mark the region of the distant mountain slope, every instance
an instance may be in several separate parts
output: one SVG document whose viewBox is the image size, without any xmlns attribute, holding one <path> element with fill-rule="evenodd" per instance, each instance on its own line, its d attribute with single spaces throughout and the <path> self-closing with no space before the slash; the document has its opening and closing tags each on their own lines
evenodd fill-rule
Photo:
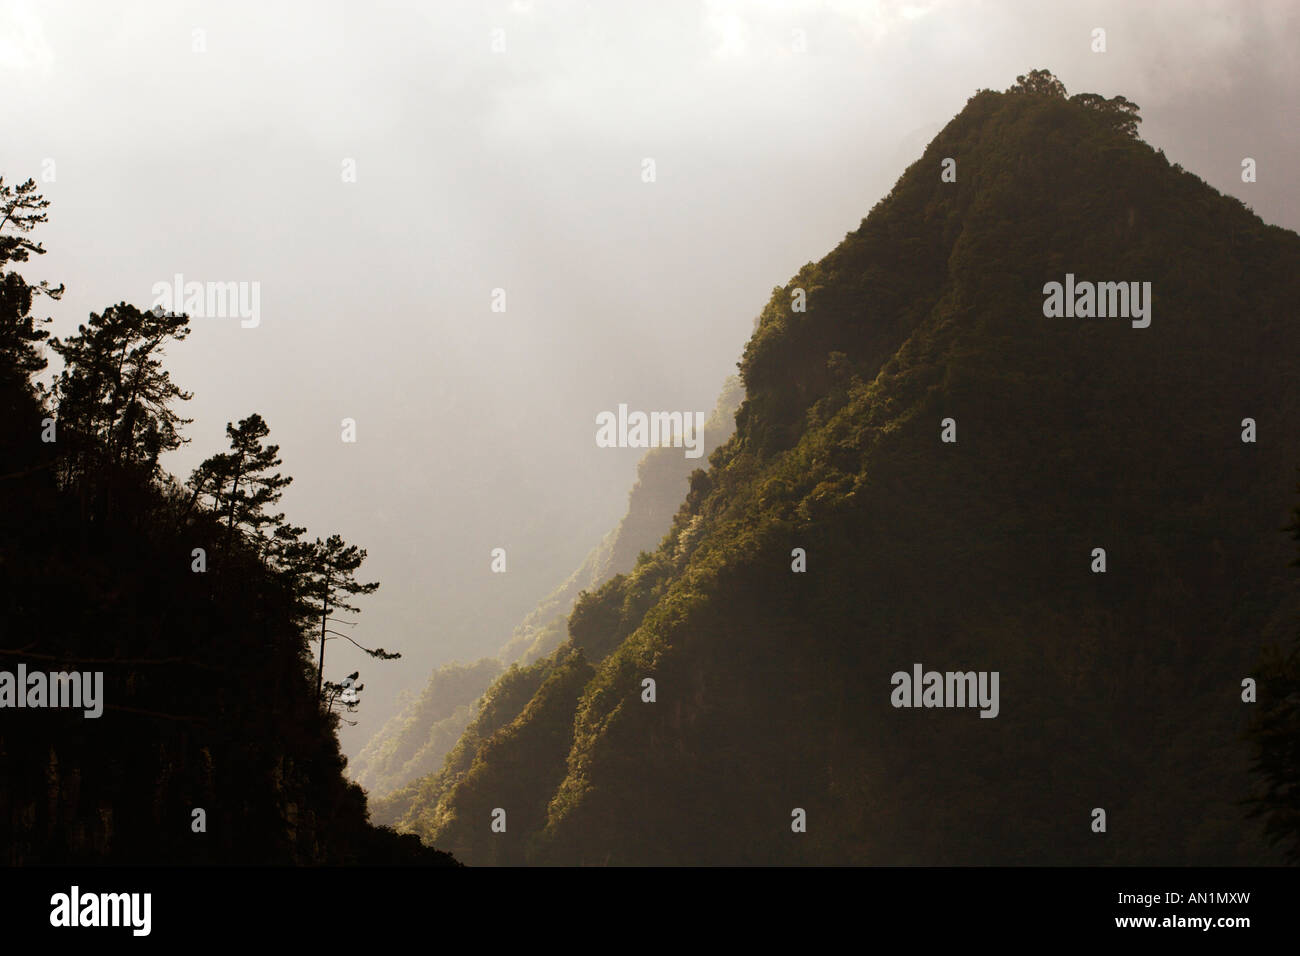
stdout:
<svg viewBox="0 0 1300 956">
<path fill-rule="evenodd" d="M 420 694 L 382 727 L 352 764 L 352 779 L 375 795 L 385 794 L 406 781 L 436 771 L 476 712 L 478 701 L 484 690 L 502 671 L 501 663 L 494 658 L 485 658 L 471 665 L 451 663 L 434 671 Z"/>
<path fill-rule="evenodd" d="M 518 626 L 497 657 L 506 662 L 530 663 L 554 650 L 567 636 L 566 620 L 580 592 L 596 588 L 614 576 L 632 570 L 639 554 L 657 546 L 667 531 L 688 490 L 689 475 L 734 432 L 734 416 L 745 394 L 738 376 L 729 377 L 704 427 L 703 456 L 699 459 L 686 459 L 681 450 L 669 447 L 651 448 L 638 464 L 636 481 L 629 494 L 628 510 L 622 520 L 589 555 L 569 579 L 552 593 Z"/>
<path fill-rule="evenodd" d="M 1300 445 L 1300 236 L 1270 225 L 1136 139 L 1136 108 L 1121 97 L 1066 96 L 1052 78 L 1035 73 L 1006 93 L 977 93 L 853 234 L 771 296 L 741 363 L 747 395 L 732 439 L 710 457 L 660 548 L 576 603 L 567 640 L 553 655 L 502 679 L 523 710 L 479 737 L 457 766 L 406 791 L 399 825 L 473 863 L 1243 864 L 1275 860 L 1239 803 L 1250 790 L 1241 686 L 1264 644 L 1287 634 L 1296 609 L 1286 535 Z M 998 716 L 984 720 L 974 708 L 897 708 L 894 674 L 926 670 L 999 674 Z M 1082 281 L 1151 282 L 1150 319 L 1045 316 L 1046 287 Z M 1245 418 L 1258 424 L 1258 441 L 1242 442 Z M 509 818 L 505 833 L 491 829 L 498 808 Z M 944 159 L 955 160 L 956 181 L 943 181 Z"/>
<path fill-rule="evenodd" d="M 393 818 L 397 809 L 379 801 L 396 789 L 440 770 L 446 757 L 471 722 L 478 718 L 472 740 L 489 725 L 480 715 L 479 699 L 502 669 L 501 663 L 529 665 L 552 652 L 567 638 L 567 618 L 579 595 L 632 568 L 639 553 L 658 546 L 688 490 L 688 477 L 702 459 L 687 459 L 680 448 L 651 448 L 638 464 L 637 479 L 629 494 L 628 513 L 588 555 L 580 567 L 518 625 L 495 659 L 484 659 L 469 667 L 454 663 L 435 670 L 423 692 L 380 729 L 352 763 L 353 779 L 366 788 L 372 799 L 372 818 L 378 821 Z M 703 449 L 705 456 L 730 437 L 743 392 L 738 376 L 729 377 L 704 428 Z M 514 719 L 526 701 L 526 697 L 504 720 Z"/>
</svg>

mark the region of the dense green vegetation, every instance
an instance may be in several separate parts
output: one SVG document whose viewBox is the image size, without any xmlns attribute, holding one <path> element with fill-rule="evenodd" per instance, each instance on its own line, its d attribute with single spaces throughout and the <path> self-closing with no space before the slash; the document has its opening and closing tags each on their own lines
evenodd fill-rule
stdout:
<svg viewBox="0 0 1300 956">
<path fill-rule="evenodd" d="M 289 480 L 276 472 L 278 448 L 263 444 L 269 430 L 257 414 L 228 427 L 232 451 L 210 457 L 184 487 L 161 469 L 158 457 L 184 442 L 179 404 L 189 398 L 163 366 L 165 348 L 189 334 L 188 316 L 141 311 L 125 303 L 109 306 L 64 340 L 48 340 L 39 311 L 41 296 L 62 290 L 30 285 L 11 267 L 45 251 L 30 238 L 48 207 L 31 181 L 0 190 L 0 384 L 0 617 L 0 670 L 103 671 L 102 716 L 87 719 L 81 709 L 14 709 L 10 703 L 0 718 L 0 859 L 9 864 L 89 862 L 130 863 L 450 863 L 412 837 L 368 826 L 364 792 L 347 781 L 334 731 L 340 711 L 355 707 L 359 686 L 330 681 L 308 642 L 352 599 L 379 586 L 354 580 L 366 553 L 336 536 L 306 541 L 302 531 L 268 510 Z M 50 390 L 33 383 L 46 366 L 48 346 L 64 363 Z M 376 647 L 373 658 L 396 657 Z"/>
<path fill-rule="evenodd" d="M 660 548 L 576 602 L 566 642 L 552 655 L 502 678 L 497 720 L 474 723 L 439 773 L 399 791 L 400 826 L 475 863 L 1243 864 L 1278 860 L 1242 801 L 1252 789 L 1241 679 L 1256 673 L 1261 648 L 1289 634 L 1297 608 L 1285 535 L 1300 437 L 1300 237 L 1264 222 L 1136 138 L 1137 108 L 1122 97 L 1069 96 L 1049 74 L 1033 73 L 1004 94 L 981 90 L 943 130 L 854 233 L 773 293 L 740 362 L 746 393 L 733 438 L 709 457 Z M 939 670 L 999 671 L 1002 713 L 989 721 L 966 709 L 893 709 L 890 676 L 918 661 Z M 1081 279 L 1152 282 L 1152 325 L 1135 330 L 1127 319 L 1045 318 L 1042 287 L 1069 272 Z M 940 420 L 956 419 L 957 443 L 940 441 Z M 792 548 L 807 550 L 807 573 L 791 572 Z M 1245 417 L 1258 421 L 1259 442 L 1240 440 Z M 791 832 L 792 809 L 807 810 L 807 833 Z M 1108 552 L 1106 574 L 1091 573 L 1094 547 Z M 495 808 L 508 811 L 507 832 L 489 830 Z M 941 160 L 956 159 L 957 182 L 941 181 Z M 1106 809 L 1107 833 L 1093 833 L 1091 812 Z M 657 681 L 657 701 L 642 701 L 644 678 Z M 806 291 L 807 312 L 792 310 L 795 289 Z"/>
</svg>

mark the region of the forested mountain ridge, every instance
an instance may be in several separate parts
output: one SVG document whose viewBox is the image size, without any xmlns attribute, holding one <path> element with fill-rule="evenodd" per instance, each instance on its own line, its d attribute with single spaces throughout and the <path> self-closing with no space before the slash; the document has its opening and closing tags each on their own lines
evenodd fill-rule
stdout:
<svg viewBox="0 0 1300 956">
<path fill-rule="evenodd" d="M 637 479 L 628 495 L 628 510 L 622 519 L 588 555 L 581 565 L 519 624 L 495 658 L 483 659 L 468 667 L 454 662 L 435 670 L 422 692 L 381 728 L 352 762 L 353 779 L 368 790 L 373 822 L 391 824 L 408 810 L 420 778 L 440 772 L 445 759 L 468 730 L 466 745 L 459 749 L 457 766 L 475 754 L 468 742 L 480 740 L 517 716 L 527 698 L 519 699 L 512 712 L 502 706 L 517 695 L 489 686 L 505 666 L 518 665 L 510 675 L 501 678 L 503 685 L 516 687 L 520 668 L 526 670 L 558 647 L 567 635 L 567 617 L 582 592 L 598 587 L 617 574 L 630 572 L 640 552 L 654 548 L 665 534 L 688 489 L 688 479 L 697 462 L 673 447 L 652 447 L 638 463 Z M 743 392 L 738 377 L 729 377 L 703 430 L 702 447 L 705 456 L 730 437 Z M 481 709 L 485 694 L 496 701 L 487 713 Z M 389 795 L 400 789 L 407 791 L 389 800 Z"/>
<path fill-rule="evenodd" d="M 290 479 L 279 472 L 278 446 L 264 443 L 269 429 L 256 413 L 226 427 L 232 450 L 210 456 L 184 485 L 160 468 L 159 456 L 183 443 L 180 407 L 190 395 L 172 381 L 163 361 L 167 346 L 189 335 L 189 316 L 113 304 L 63 339 L 49 339 L 40 310 L 43 296 L 63 291 L 27 282 L 15 266 L 45 252 L 31 236 L 48 214 L 32 180 L 9 187 L 0 184 L 0 455 L 0 862 L 10 865 L 69 863 L 447 864 L 455 861 L 412 838 L 368 826 L 364 792 L 347 781 L 335 733 L 339 710 L 354 706 L 361 684 L 331 680 L 309 640 L 355 596 L 379 585 L 354 579 L 366 553 L 335 535 L 311 541 L 272 509 Z M 48 365 L 48 348 L 63 360 L 51 388 L 33 381 Z M 398 656 L 373 647 L 373 659 Z"/>
<path fill-rule="evenodd" d="M 1286 536 L 1300 444 L 1300 237 L 1264 222 L 1136 138 L 1137 108 L 1122 97 L 1072 96 L 1041 71 L 1004 93 L 978 92 L 838 248 L 773 292 L 740 364 L 746 390 L 733 439 L 711 455 L 659 550 L 577 602 L 566 641 L 553 655 L 497 683 L 515 715 L 416 787 L 399 825 L 473 863 L 1245 864 L 1278 859 L 1241 805 L 1251 789 L 1242 681 L 1256 671 L 1262 646 L 1289 638 L 1297 609 Z M 897 707 L 893 674 L 924 668 L 1000 674 L 1001 703 L 993 720 L 966 709 Z M 1146 318 L 1047 315 L 1047 288 L 1071 281 L 1150 283 Z"/>
</svg>

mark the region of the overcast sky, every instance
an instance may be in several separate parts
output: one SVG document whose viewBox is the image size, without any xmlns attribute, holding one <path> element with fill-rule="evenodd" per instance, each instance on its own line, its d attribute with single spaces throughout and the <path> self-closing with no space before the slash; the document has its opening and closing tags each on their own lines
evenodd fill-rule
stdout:
<svg viewBox="0 0 1300 956">
<path fill-rule="evenodd" d="M 364 605 L 356 637 L 405 654 L 398 663 L 371 662 L 333 643 L 333 680 L 360 665 L 367 688 L 358 726 L 343 735 L 354 753 L 390 711 L 397 690 L 422 686 L 432 665 L 494 652 L 534 602 L 562 580 L 622 514 L 639 451 L 595 447 L 595 414 L 610 408 L 709 411 L 772 288 L 837 245 L 978 88 L 1004 89 L 1030 68 L 1051 68 L 1072 92 L 1122 93 L 1142 106 L 1142 138 L 1272 223 L 1298 228 L 1297 3 L 754 2 L 464 3 L 424 2 L 0 2 L 1 173 L 10 184 L 34 176 L 53 205 L 39 237 L 50 253 L 24 272 L 68 285 L 66 297 L 51 307 L 59 334 L 118 300 L 149 308 L 158 281 L 259 282 L 260 324 L 244 329 L 238 318 L 196 318 L 190 339 L 169 352 L 174 380 L 192 391 L 190 443 L 166 462 L 179 477 L 225 444 L 225 423 L 260 411 L 296 480 L 281 505 L 314 536 L 336 531 L 370 551 L 364 577 L 384 584 Z M 507 548 L 508 573 L 490 573 L 491 548 Z M 1239 181 L 1244 156 L 1258 161 L 1258 183 Z M 357 442 L 341 441 L 341 419 L 356 419 Z M 506 312 L 491 311 L 494 288 L 506 289 Z M 1106 29 L 1106 52 L 1092 52 L 1095 27 Z M 643 182 L 644 159 L 654 159 L 656 181 Z"/>
</svg>

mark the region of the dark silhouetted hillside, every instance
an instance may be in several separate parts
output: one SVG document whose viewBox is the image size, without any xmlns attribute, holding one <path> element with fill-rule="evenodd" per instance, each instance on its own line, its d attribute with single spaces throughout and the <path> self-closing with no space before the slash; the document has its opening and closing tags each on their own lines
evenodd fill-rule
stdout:
<svg viewBox="0 0 1300 956">
<path fill-rule="evenodd" d="M 411 836 L 368 826 L 364 791 L 345 780 L 331 703 L 343 685 L 321 680 L 308 638 L 321 621 L 316 601 L 333 574 L 331 613 L 349 593 L 340 578 L 343 559 L 323 565 L 325 549 L 268 511 L 287 479 L 258 472 L 277 463 L 275 447 L 212 457 L 184 488 L 158 466 L 159 454 L 180 445 L 182 389 L 172 383 L 162 361 L 166 345 L 188 334 L 188 317 L 112 305 L 63 341 L 47 339 L 40 316 L 41 295 L 60 292 L 27 284 L 15 266 L 44 251 L 28 236 L 46 217 L 31 180 L 13 188 L 0 183 L 4 232 L 0 236 L 0 703 L 0 859 L 10 865 L 65 863 L 453 863 Z M 89 718 L 84 707 L 53 708 L 50 688 L 18 687 L 29 707 L 15 707 L 17 674 L 102 672 L 102 691 Z M 47 346 L 64 360 L 53 389 L 34 387 L 34 376 L 47 368 Z M 237 431 L 252 448 L 266 432 L 259 416 L 250 416 Z"/>
</svg>

